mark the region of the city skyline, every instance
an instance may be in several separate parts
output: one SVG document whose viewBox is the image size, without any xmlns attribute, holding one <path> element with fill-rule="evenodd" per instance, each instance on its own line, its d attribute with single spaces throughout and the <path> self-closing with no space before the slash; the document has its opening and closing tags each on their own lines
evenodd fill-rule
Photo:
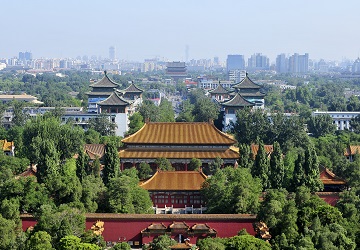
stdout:
<svg viewBox="0 0 360 250">
<path fill-rule="evenodd" d="M 270 62 L 275 62 L 277 55 L 284 53 L 288 55 L 309 53 L 311 59 L 340 60 L 344 58 L 354 60 L 359 56 L 360 48 L 360 34 L 353 26 L 360 21 L 357 11 L 360 7 L 360 2 L 353 0 L 346 1 L 346 4 L 335 1 L 318 1 L 300 0 L 290 1 L 280 0 L 268 2 L 264 0 L 248 1 L 238 1 L 226 0 L 222 2 L 201 0 L 194 2 L 168 2 L 163 0 L 147 1 L 124 1 L 107 0 L 100 4 L 94 1 L 52 1 L 38 0 L 32 1 L 17 0 L 3 2 L 5 24 L 2 29 L 3 35 L 0 41 L 0 58 L 17 57 L 19 52 L 31 51 L 35 58 L 60 58 L 95 55 L 105 58 L 109 57 L 109 46 L 116 47 L 116 59 L 142 61 L 147 58 L 164 58 L 170 61 L 183 61 L 195 58 L 212 58 L 217 56 L 224 62 L 228 54 L 241 54 L 247 58 L 256 53 L 261 53 L 270 58 Z"/>
</svg>

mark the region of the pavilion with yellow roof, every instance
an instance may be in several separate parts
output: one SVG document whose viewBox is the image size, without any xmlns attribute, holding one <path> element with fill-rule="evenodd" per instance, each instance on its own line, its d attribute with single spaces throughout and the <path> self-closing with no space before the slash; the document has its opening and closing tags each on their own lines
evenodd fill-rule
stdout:
<svg viewBox="0 0 360 250">
<path fill-rule="evenodd" d="M 205 166 L 219 157 L 224 161 L 224 165 L 234 165 L 239 157 L 239 153 L 234 147 L 237 142 L 229 135 L 218 130 L 213 123 L 199 122 L 181 122 L 177 123 L 147 122 L 140 130 L 122 140 L 125 146 L 119 151 L 119 155 L 121 164 L 121 169 L 133 167 L 142 162 L 146 162 L 156 169 L 155 161 L 159 158 L 167 158 L 177 170 L 187 170 L 187 166 L 192 158 L 200 159 Z"/>
</svg>

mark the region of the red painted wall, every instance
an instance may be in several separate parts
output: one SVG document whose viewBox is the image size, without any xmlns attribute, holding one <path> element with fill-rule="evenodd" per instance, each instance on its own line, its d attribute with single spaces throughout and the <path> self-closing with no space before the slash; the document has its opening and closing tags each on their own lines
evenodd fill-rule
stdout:
<svg viewBox="0 0 360 250">
<path fill-rule="evenodd" d="M 167 227 L 174 222 L 185 222 L 190 227 L 196 224 L 206 224 L 217 231 L 217 237 L 231 237 L 236 235 L 241 229 L 245 228 L 249 234 L 255 234 L 252 224 L 256 221 L 255 217 L 251 219 L 239 219 L 235 221 L 228 221 L 225 219 L 216 221 L 209 219 L 203 220 L 189 219 L 191 220 L 183 219 L 176 219 L 168 217 L 168 219 L 164 218 L 159 220 L 149 219 L 140 219 L 136 220 L 130 219 L 125 219 L 119 220 L 99 218 L 99 220 L 104 221 L 104 227 L 103 236 L 106 241 L 118 242 L 119 241 L 137 241 L 141 242 L 142 238 L 141 231 L 145 229 L 153 223 L 162 223 Z M 94 218 L 86 220 L 86 229 L 90 229 L 93 224 L 98 220 Z M 143 243 L 147 243 L 152 241 L 154 237 L 145 237 Z M 196 243 L 197 237 L 190 238 L 190 243 Z"/>
<path fill-rule="evenodd" d="M 144 237 L 143 242 L 141 232 L 153 223 L 156 224 L 162 223 L 167 227 L 174 222 L 185 222 L 190 227 L 196 224 L 206 224 L 217 231 L 217 237 L 231 237 L 236 235 L 241 229 L 245 228 L 247 232 L 253 235 L 255 234 L 252 224 L 256 221 L 255 216 L 231 215 L 205 215 L 177 215 L 173 214 L 167 215 L 144 215 L 94 214 L 87 214 L 86 225 L 86 229 L 90 229 L 93 224 L 98 220 L 104 221 L 104 227 L 103 236 L 106 241 L 116 242 L 125 241 L 139 241 L 140 244 L 148 243 L 153 240 L 154 236 L 148 237 Z M 31 226 L 35 226 L 36 222 L 34 218 L 28 215 L 22 215 L 22 227 L 24 231 Z M 191 243 L 196 243 L 198 238 L 202 238 L 200 234 L 194 237 L 189 237 Z M 179 234 L 173 234 L 172 237 L 175 237 Z M 188 237 L 185 233 L 183 237 Z"/>
</svg>

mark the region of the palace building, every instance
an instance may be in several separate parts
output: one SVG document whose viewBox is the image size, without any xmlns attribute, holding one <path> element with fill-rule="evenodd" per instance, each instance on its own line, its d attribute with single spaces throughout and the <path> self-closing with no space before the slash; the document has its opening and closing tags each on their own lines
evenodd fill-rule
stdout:
<svg viewBox="0 0 360 250">
<path fill-rule="evenodd" d="M 202 213 L 205 205 L 204 201 L 200 192 L 202 185 L 206 179 L 208 177 L 200 171 L 157 171 L 153 176 L 139 185 L 139 186 L 148 191 L 155 207 L 155 213 Z"/>
<path fill-rule="evenodd" d="M 88 113 L 94 115 L 89 118 L 82 117 L 87 124 L 89 119 L 96 119 L 97 115 L 103 113 L 109 114 L 109 119 L 118 126 L 116 129 L 115 134 L 119 136 L 123 136 L 128 130 L 129 118 L 135 111 L 138 106 L 142 103 L 142 93 L 144 92 L 133 83 L 130 84 L 130 86 L 123 90 L 119 89 L 120 85 L 109 78 L 106 71 L 105 71 L 102 79 L 90 85 L 92 89 L 91 91 L 87 93 L 88 97 Z"/>
<path fill-rule="evenodd" d="M 175 123 L 147 122 L 139 131 L 123 139 L 124 147 L 120 149 L 119 154 L 121 165 L 121 170 L 135 166 L 142 162 L 146 162 L 150 164 L 155 171 L 156 167 L 155 161 L 159 158 L 167 158 L 175 169 L 185 171 L 192 158 L 200 159 L 204 168 L 218 157 L 224 161 L 224 165 L 234 165 L 239 156 L 238 148 L 234 146 L 237 142 L 229 135 L 218 130 L 213 123 L 199 122 L 179 122 Z"/>
<path fill-rule="evenodd" d="M 239 83 L 232 85 L 231 89 L 227 89 L 219 83 L 215 89 L 209 91 L 211 98 L 215 101 L 221 106 L 221 110 L 223 118 L 222 123 L 224 132 L 231 128 L 232 124 L 236 122 L 236 111 L 242 109 L 246 108 L 257 109 L 264 109 L 264 100 L 265 94 L 261 92 L 262 86 L 257 84 L 250 79 L 247 73 L 245 77 Z"/>
</svg>

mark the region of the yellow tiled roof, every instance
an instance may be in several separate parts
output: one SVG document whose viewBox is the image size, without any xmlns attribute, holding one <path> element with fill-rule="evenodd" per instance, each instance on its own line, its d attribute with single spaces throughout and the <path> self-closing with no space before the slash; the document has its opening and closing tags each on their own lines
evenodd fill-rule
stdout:
<svg viewBox="0 0 360 250">
<path fill-rule="evenodd" d="M 208 178 L 202 172 L 194 171 L 157 171 L 151 178 L 146 181 L 141 183 L 140 187 L 150 191 L 155 190 L 173 190 L 171 191 L 186 190 L 191 191 L 200 190 L 202 183 Z"/>
<path fill-rule="evenodd" d="M 231 145 L 236 143 L 236 141 L 220 131 L 212 124 L 203 122 L 203 123 L 188 122 L 160 123 L 154 123 L 150 122 L 145 124 L 139 131 L 132 135 L 122 140 L 125 144 L 207 144 L 205 145 L 214 144 Z"/>
<path fill-rule="evenodd" d="M 251 147 L 251 151 L 254 157 L 256 156 L 259 148 L 259 145 L 255 144 L 251 144 L 250 149 Z M 273 145 L 264 145 L 264 147 L 266 154 L 270 155 L 273 151 Z"/>
<path fill-rule="evenodd" d="M 0 140 L 0 147 L 1 147 L 3 151 L 11 151 L 14 145 L 14 142 L 9 142 L 5 139 L 6 140 Z"/>
<path fill-rule="evenodd" d="M 217 157 L 224 159 L 239 159 L 239 153 L 231 149 L 228 149 L 224 151 L 195 151 L 191 150 L 177 151 L 171 150 L 167 151 L 161 150 L 148 150 L 146 151 L 142 150 L 128 149 L 124 149 L 119 152 L 120 159 L 155 159 L 159 158 L 176 159 L 190 159 L 194 158 L 201 159 L 214 159 Z"/>
<path fill-rule="evenodd" d="M 360 146 L 358 145 L 351 145 L 345 149 L 344 154 L 346 156 L 355 155 L 356 153 L 360 153 Z"/>
</svg>

